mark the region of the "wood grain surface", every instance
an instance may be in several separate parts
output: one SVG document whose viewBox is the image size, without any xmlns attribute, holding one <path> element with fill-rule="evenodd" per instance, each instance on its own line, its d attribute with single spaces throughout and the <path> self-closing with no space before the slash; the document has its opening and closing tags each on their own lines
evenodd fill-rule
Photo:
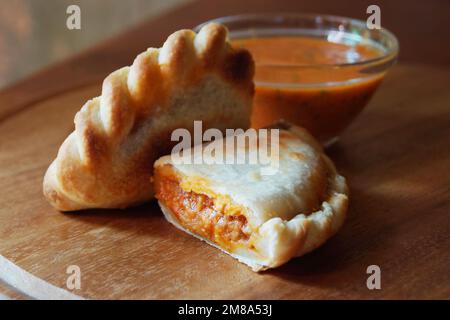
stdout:
<svg viewBox="0 0 450 320">
<path fill-rule="evenodd" d="M 99 85 L 91 85 L 62 93 L 35 103 L 1 122 L 0 131 L 0 192 L 0 254 L 34 275 L 64 289 L 67 277 L 66 270 L 69 265 L 78 265 L 82 272 L 82 287 L 74 293 L 86 298 L 274 298 L 450 298 L 450 187 L 450 105 L 450 79 L 448 70 L 426 67 L 397 66 L 392 71 L 368 107 L 342 137 L 340 142 L 328 151 L 341 173 L 349 179 L 351 198 L 348 220 L 342 230 L 323 247 L 278 269 L 258 274 L 219 251 L 177 230 L 165 221 L 155 202 L 129 210 L 95 210 L 79 213 L 65 214 L 57 212 L 48 205 L 42 195 L 42 177 L 62 141 L 73 128 L 73 115 L 84 101 L 100 92 Z M 366 288 L 366 267 L 373 264 L 380 265 L 382 272 L 382 290 L 371 291 Z"/>
<path fill-rule="evenodd" d="M 177 230 L 165 221 L 156 203 L 126 210 L 92 210 L 81 213 L 63 214 L 52 209 L 42 196 L 42 177 L 62 141 L 73 129 L 73 117 L 84 101 L 99 94 L 101 81 L 105 74 L 120 66 L 130 64 L 136 53 L 151 45 L 158 45 L 175 28 L 191 26 L 206 19 L 240 10 L 255 11 L 254 2 L 230 1 L 230 7 L 209 5 L 203 0 L 176 10 L 59 65 L 44 71 L 0 93 L 0 254 L 24 270 L 56 287 L 66 288 L 67 266 L 74 265 L 81 267 L 81 289 L 72 293 L 85 298 L 208 298 L 309 299 L 362 298 L 367 299 L 450 298 L 450 69 L 443 56 L 440 66 L 419 64 L 422 52 L 415 58 L 410 50 L 406 51 L 408 59 L 393 68 L 367 108 L 343 135 L 338 143 L 327 150 L 341 173 L 347 177 L 351 193 L 348 219 L 342 230 L 321 248 L 278 269 L 258 274 L 219 251 Z M 373 264 L 380 265 L 382 273 L 382 289 L 370 291 L 366 286 L 366 267 Z M 15 298 L 34 296 L 34 292 L 14 293 L 9 286 L 0 283 L 0 293 Z M 300 2 L 288 1 L 285 7 L 294 10 Z M 277 9 L 276 1 L 269 2 L 267 11 Z M 317 12 L 340 13 L 318 7 Z M 200 5 L 204 5 L 203 16 L 197 12 Z M 0 280 L 7 278 L 0 272 Z"/>
</svg>

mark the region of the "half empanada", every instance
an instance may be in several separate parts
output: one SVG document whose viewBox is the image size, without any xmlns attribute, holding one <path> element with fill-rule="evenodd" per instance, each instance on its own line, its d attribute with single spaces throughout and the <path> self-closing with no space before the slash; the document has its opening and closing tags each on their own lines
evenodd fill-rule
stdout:
<svg viewBox="0 0 450 320">
<path fill-rule="evenodd" d="M 227 136 L 223 141 L 217 140 L 209 144 L 209 148 L 184 150 L 183 158 L 190 159 L 191 163 L 182 163 L 181 157 L 165 156 L 156 161 L 154 177 L 156 196 L 167 219 L 177 227 L 221 249 L 251 267 L 256 271 L 279 266 L 294 257 L 302 255 L 320 246 L 340 228 L 345 219 L 348 201 L 348 192 L 345 179 L 337 173 L 333 164 L 313 137 L 302 128 L 283 124 L 280 129 L 278 139 L 273 139 L 270 131 L 268 135 L 268 150 L 279 150 L 278 155 L 271 152 L 270 157 L 279 157 L 275 165 L 268 169 L 266 164 L 251 163 L 247 161 L 260 152 L 264 143 L 258 135 L 257 148 L 250 148 L 250 144 L 226 143 L 237 136 Z M 217 150 L 221 150 L 223 146 L 234 145 L 235 149 L 225 148 L 223 159 L 232 152 L 230 159 L 239 159 L 238 153 L 245 154 L 246 163 L 215 163 L 214 144 L 221 143 Z"/>
<path fill-rule="evenodd" d="M 226 128 L 248 128 L 254 87 L 253 82 L 254 65 L 250 54 L 246 50 L 232 48 L 227 41 L 227 30 L 219 24 L 208 24 L 197 34 L 190 30 L 181 30 L 171 35 L 161 49 L 151 48 L 137 57 L 131 67 L 125 67 L 112 73 L 104 80 L 101 96 L 88 101 L 75 116 L 75 131 L 68 136 L 60 148 L 57 157 L 47 170 L 43 184 L 45 197 L 57 209 L 65 211 L 93 208 L 121 208 L 131 206 L 153 198 L 151 177 L 155 160 L 170 151 L 175 142 L 170 142 L 173 129 L 186 128 L 192 131 L 194 120 L 203 120 L 203 129 L 217 128 L 224 132 Z"/>
</svg>

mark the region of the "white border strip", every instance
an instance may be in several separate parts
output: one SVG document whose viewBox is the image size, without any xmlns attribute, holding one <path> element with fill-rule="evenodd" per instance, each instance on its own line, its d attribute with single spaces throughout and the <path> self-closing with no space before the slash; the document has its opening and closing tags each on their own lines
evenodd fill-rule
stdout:
<svg viewBox="0 0 450 320">
<path fill-rule="evenodd" d="M 22 269 L 1 255 L 0 256 L 0 279 L 15 289 L 33 299 L 46 300 L 85 300 L 80 296 L 76 295 L 68 291 L 53 285 L 41 279 Z"/>
</svg>

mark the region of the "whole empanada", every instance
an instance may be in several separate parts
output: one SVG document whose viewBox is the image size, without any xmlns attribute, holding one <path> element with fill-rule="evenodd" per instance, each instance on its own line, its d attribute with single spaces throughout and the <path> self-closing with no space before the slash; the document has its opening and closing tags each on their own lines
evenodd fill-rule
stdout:
<svg viewBox="0 0 450 320">
<path fill-rule="evenodd" d="M 112 73 L 104 80 L 101 96 L 88 101 L 75 116 L 75 130 L 66 139 L 60 148 L 57 157 L 47 170 L 43 184 L 45 197 L 58 210 L 67 211 L 91 208 L 124 208 L 141 203 L 153 198 L 152 175 L 154 161 L 161 156 L 169 153 L 176 142 L 171 142 L 171 132 L 178 128 L 186 128 L 192 131 L 194 120 L 203 120 L 203 129 L 218 128 L 223 132 L 227 128 L 247 128 L 250 123 L 251 104 L 254 91 L 253 78 L 254 64 L 250 54 L 244 49 L 233 49 L 227 41 L 227 30 L 219 24 L 208 24 L 197 34 L 190 30 L 180 30 L 171 35 L 160 49 L 151 48 L 137 57 L 131 67 L 125 67 Z"/>
</svg>

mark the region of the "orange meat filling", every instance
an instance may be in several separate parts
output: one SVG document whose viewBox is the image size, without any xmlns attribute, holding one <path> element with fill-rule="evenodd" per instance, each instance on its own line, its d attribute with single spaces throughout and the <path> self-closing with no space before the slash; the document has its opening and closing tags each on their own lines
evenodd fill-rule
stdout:
<svg viewBox="0 0 450 320">
<path fill-rule="evenodd" d="M 217 244 L 222 247 L 229 250 L 239 245 L 246 245 L 250 235 L 246 217 L 243 215 L 235 212 L 231 215 L 226 215 L 226 207 L 221 206 L 220 208 L 214 204 L 214 200 L 203 194 L 183 190 L 180 186 L 180 179 L 174 174 L 172 165 L 166 165 L 156 169 L 154 178 L 156 198 L 166 206 L 173 214 L 181 226 L 194 233 Z"/>
</svg>

